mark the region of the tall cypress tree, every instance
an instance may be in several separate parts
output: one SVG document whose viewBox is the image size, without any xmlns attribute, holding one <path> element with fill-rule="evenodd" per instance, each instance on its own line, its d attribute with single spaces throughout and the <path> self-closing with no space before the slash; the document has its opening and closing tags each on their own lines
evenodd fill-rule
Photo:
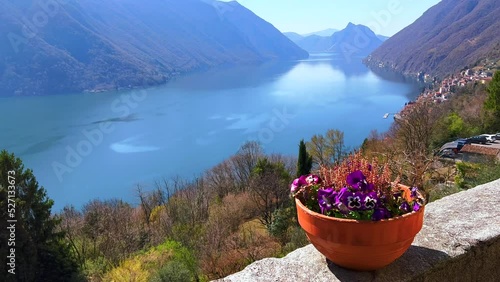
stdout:
<svg viewBox="0 0 500 282">
<path fill-rule="evenodd" d="M 309 174 L 312 168 L 312 156 L 307 153 L 306 146 L 304 140 L 301 140 L 299 146 L 299 150 L 297 166 L 297 177 L 299 177 L 303 175 Z"/>
</svg>

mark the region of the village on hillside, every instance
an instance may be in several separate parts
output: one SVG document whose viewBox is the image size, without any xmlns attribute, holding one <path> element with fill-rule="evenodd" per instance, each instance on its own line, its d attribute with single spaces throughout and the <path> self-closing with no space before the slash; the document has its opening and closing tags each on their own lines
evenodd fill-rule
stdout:
<svg viewBox="0 0 500 282">
<path fill-rule="evenodd" d="M 440 103 L 449 99 L 454 93 L 458 87 L 463 87 L 470 83 L 478 83 L 485 84 L 492 80 L 493 73 L 491 69 L 484 66 L 480 66 L 472 69 L 467 69 L 462 71 L 457 74 L 452 75 L 444 79 L 438 84 L 439 86 L 432 90 L 427 90 L 422 93 L 419 97 L 419 99 L 423 98 L 427 100 L 431 100 L 435 103 Z"/>
<path fill-rule="evenodd" d="M 432 79 L 429 74 L 424 74 L 424 81 L 430 81 L 434 80 L 433 87 L 426 89 L 418 96 L 416 100 L 407 102 L 399 113 L 394 114 L 394 118 L 397 119 L 405 116 L 405 113 L 418 103 L 428 102 L 432 102 L 436 104 L 447 101 L 458 89 L 472 83 L 477 83 L 486 84 L 491 81 L 495 70 L 500 69 L 500 61 L 487 62 L 473 68 L 468 68 L 445 78 L 441 82 L 436 82 L 436 79 Z M 387 118 L 390 114 L 386 113 L 383 118 Z"/>
<path fill-rule="evenodd" d="M 487 84 L 492 80 L 494 72 L 500 69 L 500 61 L 485 60 L 479 65 L 472 68 L 467 68 L 455 74 L 448 76 L 439 82 L 435 82 L 430 89 L 426 89 L 419 95 L 415 101 L 411 101 L 405 104 L 402 110 L 398 113 L 394 114 L 394 119 L 398 119 L 402 118 L 416 105 L 423 103 L 439 104 L 447 101 L 461 88 L 469 84 L 476 83 Z M 479 161 L 486 159 L 496 159 L 500 160 L 500 142 L 500 132 L 493 134 L 483 134 L 466 138 L 462 138 L 443 144 L 440 149 L 436 151 L 436 156 L 458 160 Z M 425 81 L 433 80 L 429 75 L 424 75 Z M 387 118 L 388 114 L 383 117 Z"/>
</svg>

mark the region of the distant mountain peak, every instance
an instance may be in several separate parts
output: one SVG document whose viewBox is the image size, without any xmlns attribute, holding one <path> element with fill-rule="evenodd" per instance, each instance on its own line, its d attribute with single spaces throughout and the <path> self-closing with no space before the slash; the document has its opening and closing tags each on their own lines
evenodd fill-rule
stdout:
<svg viewBox="0 0 500 282">
<path fill-rule="evenodd" d="M 318 31 L 317 31 L 305 34 L 300 35 L 304 37 L 305 37 L 313 35 L 323 36 L 328 37 L 335 33 L 335 32 L 339 31 L 338 29 L 330 28 L 327 29 Z"/>
<path fill-rule="evenodd" d="M 320 36 L 316 34 L 312 34 L 308 36 L 301 36 L 295 33 L 286 33 L 285 35 L 300 47 L 309 52 L 328 52 L 343 53 L 347 59 L 353 56 L 366 56 L 383 43 L 369 28 L 363 25 L 357 25 L 351 22 L 349 22 L 347 26 L 342 30 L 336 32 L 329 36 Z"/>
<path fill-rule="evenodd" d="M 363 31 L 371 34 L 371 33 L 375 34 L 369 27 L 361 24 L 355 24 L 351 22 L 350 21 L 346 27 L 345 27 L 343 31 L 348 30 L 358 29 L 362 29 Z"/>
</svg>

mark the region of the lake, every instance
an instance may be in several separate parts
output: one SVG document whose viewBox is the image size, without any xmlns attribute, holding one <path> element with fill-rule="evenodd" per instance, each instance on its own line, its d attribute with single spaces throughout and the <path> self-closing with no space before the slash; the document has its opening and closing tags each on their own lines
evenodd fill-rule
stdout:
<svg viewBox="0 0 500 282">
<path fill-rule="evenodd" d="M 362 64 L 360 59 L 347 62 L 338 56 L 330 54 L 315 54 L 306 60 L 291 62 L 277 62 L 254 66 L 230 67 L 179 77 L 163 86 L 143 90 L 27 97 L 10 97 L 0 99 L 0 147 L 14 153 L 23 160 L 25 167 L 32 169 L 40 185 L 44 186 L 55 203 L 53 210 L 57 211 L 68 204 L 80 207 L 91 199 L 121 198 L 135 204 L 134 189 L 138 183 L 151 188 L 155 180 L 177 176 L 190 178 L 201 175 L 205 171 L 236 152 L 241 145 L 250 139 L 260 141 L 266 153 L 297 154 L 299 140 L 308 140 L 313 134 L 322 134 L 332 128 L 344 131 L 346 145 L 352 148 L 359 146 L 372 130 L 387 131 L 393 118 L 383 119 L 384 113 L 396 113 L 408 101 L 415 98 L 420 91 L 416 84 L 392 77 L 388 79 L 375 74 Z"/>
</svg>

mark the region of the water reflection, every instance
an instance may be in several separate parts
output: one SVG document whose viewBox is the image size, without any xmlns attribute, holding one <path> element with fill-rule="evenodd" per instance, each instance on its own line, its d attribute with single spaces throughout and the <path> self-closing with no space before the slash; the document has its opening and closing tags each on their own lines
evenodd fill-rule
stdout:
<svg viewBox="0 0 500 282">
<path fill-rule="evenodd" d="M 369 73 L 370 71 L 362 62 L 362 57 L 355 57 L 345 58 L 344 54 L 334 53 L 311 53 L 309 59 L 302 62 L 313 65 L 322 64 L 327 64 L 333 69 L 341 72 L 348 78 L 355 76 L 363 76 Z"/>
<path fill-rule="evenodd" d="M 241 66 L 232 66 L 215 68 L 210 70 L 176 78 L 167 84 L 167 88 L 177 88 L 185 90 L 223 90 L 246 87 L 252 87 L 272 82 L 292 70 L 300 61 L 273 61 L 260 64 Z"/>
<path fill-rule="evenodd" d="M 412 90 L 405 94 L 406 98 L 407 96 L 409 100 L 414 100 L 421 92 L 426 85 L 426 84 L 414 78 L 406 76 L 400 73 L 395 72 L 388 69 L 379 68 L 375 67 L 364 67 L 368 69 L 378 77 L 383 79 L 389 81 L 408 84 L 412 86 Z"/>
</svg>

